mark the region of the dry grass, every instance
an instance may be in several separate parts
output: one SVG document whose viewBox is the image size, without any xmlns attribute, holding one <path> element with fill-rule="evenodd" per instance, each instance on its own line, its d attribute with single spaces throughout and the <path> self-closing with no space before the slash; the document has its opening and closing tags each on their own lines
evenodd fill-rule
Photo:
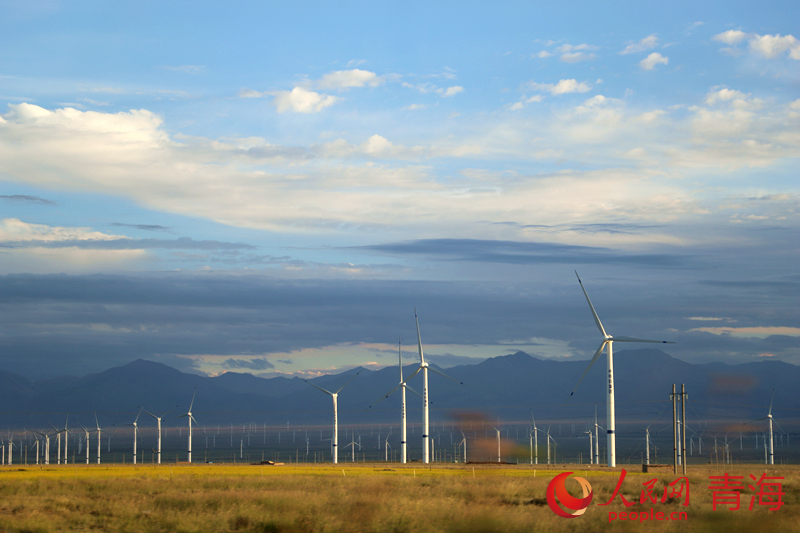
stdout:
<svg viewBox="0 0 800 533">
<path fill-rule="evenodd" d="M 774 466 L 783 477 L 784 507 L 774 513 L 762 508 L 748 512 L 749 495 L 740 511 L 712 510 L 708 476 L 721 473 L 761 475 L 764 465 L 706 469 L 694 468 L 691 474 L 691 502 L 689 508 L 667 503 L 651 506 L 664 511 L 687 510 L 689 522 L 608 522 L 608 511 L 625 511 L 619 503 L 605 508 L 593 504 L 608 501 L 619 475 L 606 469 L 575 473 L 589 479 L 595 493 L 594 502 L 582 517 L 567 520 L 554 515 L 544 501 L 547 484 L 559 470 L 533 469 L 521 466 L 491 467 L 432 467 L 369 464 L 363 465 L 284 467 L 226 465 L 88 466 L 13 467 L 0 469 L 0 531 L 23 532 L 87 530 L 144 532 L 157 531 L 323 532 L 576 531 L 603 531 L 612 528 L 633 531 L 771 531 L 800 531 L 800 469 Z M 637 501 L 642 483 L 653 477 L 669 481 L 673 476 L 629 472 L 623 491 Z M 646 508 L 638 505 L 630 510 Z"/>
</svg>

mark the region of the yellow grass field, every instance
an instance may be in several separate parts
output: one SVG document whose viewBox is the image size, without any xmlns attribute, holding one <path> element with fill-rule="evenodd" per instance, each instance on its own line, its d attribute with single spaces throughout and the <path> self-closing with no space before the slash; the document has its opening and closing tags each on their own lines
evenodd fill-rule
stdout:
<svg viewBox="0 0 800 533">
<path fill-rule="evenodd" d="M 685 507 L 677 502 L 638 504 L 643 483 L 657 477 L 659 491 L 675 477 L 665 473 L 647 474 L 629 471 L 621 490 L 636 505 L 625 509 L 617 498 L 610 506 L 598 506 L 609 500 L 619 478 L 621 469 L 595 468 L 578 470 L 517 465 L 402 465 L 387 463 L 348 464 L 332 465 L 296 465 L 274 466 L 244 465 L 85 465 L 0 467 L 0 532 L 92 531 L 151 532 L 427 532 L 606 531 L 717 531 L 721 532 L 800 531 L 800 468 L 791 466 L 737 465 L 690 468 L 690 505 Z M 752 490 L 741 491 L 741 509 L 734 511 L 723 505 L 714 512 L 708 475 L 745 475 L 745 485 L 766 471 L 769 476 L 782 476 L 783 506 L 775 512 L 757 504 L 749 511 Z M 568 470 L 590 481 L 595 498 L 583 516 L 569 519 L 556 516 L 546 503 L 546 488 L 553 476 Z M 656 512 L 686 511 L 686 521 L 609 521 L 609 512 L 647 514 L 651 508 Z M 568 490 L 579 497 L 578 482 L 567 481 Z"/>
</svg>

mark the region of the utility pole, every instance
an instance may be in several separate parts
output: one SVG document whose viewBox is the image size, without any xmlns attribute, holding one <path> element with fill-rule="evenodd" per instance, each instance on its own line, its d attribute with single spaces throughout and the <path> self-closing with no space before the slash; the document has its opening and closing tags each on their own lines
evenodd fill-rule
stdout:
<svg viewBox="0 0 800 533">
<path fill-rule="evenodd" d="M 677 475 L 678 443 L 677 436 L 677 409 L 676 402 L 677 398 L 676 393 L 676 387 L 673 383 L 671 397 L 673 409 L 673 428 L 674 460 L 673 468 L 674 472 L 674 475 Z"/>
<path fill-rule="evenodd" d="M 686 462 L 687 464 L 686 447 L 686 403 L 687 396 L 685 390 L 685 384 L 682 384 L 681 389 L 681 404 L 682 412 L 681 419 L 683 427 L 682 436 L 682 444 L 683 466 L 683 474 L 685 477 L 687 473 L 687 469 Z"/>
</svg>

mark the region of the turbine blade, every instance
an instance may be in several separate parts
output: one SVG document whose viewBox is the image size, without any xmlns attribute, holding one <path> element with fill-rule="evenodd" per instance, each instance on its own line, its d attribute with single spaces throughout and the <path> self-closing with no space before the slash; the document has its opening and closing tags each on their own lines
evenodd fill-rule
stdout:
<svg viewBox="0 0 800 533">
<path fill-rule="evenodd" d="M 458 383 L 462 385 L 464 385 L 464 383 L 454 378 L 453 378 L 442 372 L 433 367 L 428 366 L 428 369 L 440 375 Z"/>
<path fill-rule="evenodd" d="M 589 305 L 595 321 L 598 328 L 603 336 L 606 337 L 608 336 L 605 331 L 592 303 L 587 293 L 576 270 L 575 272 L 577 277 L 580 285 L 583 291 Z"/>
<path fill-rule="evenodd" d="M 369 406 L 369 408 L 386 399 L 392 394 L 399 389 L 402 385 L 402 383 L 398 385 L 388 393 L 379 399 Z"/>
<path fill-rule="evenodd" d="M 402 359 L 401 340 L 399 337 L 398 344 L 399 366 L 400 380 L 401 384 L 403 381 L 403 376 Z"/>
<path fill-rule="evenodd" d="M 349 380 L 336 391 L 336 395 L 337 394 L 348 384 L 360 374 L 362 370 L 359 370 L 356 374 L 352 376 Z"/>
<path fill-rule="evenodd" d="M 138 420 L 143 410 L 141 407 L 140 410 L 136 417 L 134 421 L 134 423 L 135 425 L 137 421 L 138 423 Z"/>
<path fill-rule="evenodd" d="M 406 385 L 406 389 L 410 391 L 415 394 L 421 398 L 422 398 L 422 395 L 412 388 L 410 386 Z"/>
<path fill-rule="evenodd" d="M 308 381 L 309 380 L 304 380 L 305 382 L 322 391 L 328 394 L 332 395 L 335 394 L 314 384 Z"/>
<path fill-rule="evenodd" d="M 771 415 L 772 405 L 773 407 L 774 393 L 774 389 L 773 387 L 772 393 L 770 405 L 769 409 L 768 416 Z"/>
<path fill-rule="evenodd" d="M 669 343 L 672 344 L 676 343 L 673 341 L 651 340 L 621 336 L 622 337 L 614 337 L 611 339 L 615 342 L 632 342 L 653 343 L 657 343 L 665 344 Z"/>
<path fill-rule="evenodd" d="M 573 395 L 589 370 L 599 357 L 602 353 L 608 341 L 604 340 L 601 344 L 597 351 L 584 372 L 573 390 L 570 394 L 570 398 Z"/>
<path fill-rule="evenodd" d="M 421 342 L 421 338 L 418 318 L 417 314 L 416 307 L 414 307 L 416 326 L 418 337 L 418 348 L 421 364 L 424 364 L 424 356 L 422 347 Z"/>
<path fill-rule="evenodd" d="M 421 371 L 423 367 L 421 366 L 420 366 L 407 378 L 406 379 L 403 383 L 407 383 L 406 384 Z"/>
<path fill-rule="evenodd" d="M 195 399 L 197 387 L 195 387 L 193 395 L 188 412 L 191 412 L 193 407 L 193 403 Z"/>
</svg>

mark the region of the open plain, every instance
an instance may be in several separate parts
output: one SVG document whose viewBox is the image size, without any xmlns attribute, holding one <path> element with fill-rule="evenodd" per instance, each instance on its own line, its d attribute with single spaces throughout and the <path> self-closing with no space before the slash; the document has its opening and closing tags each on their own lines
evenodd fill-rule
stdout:
<svg viewBox="0 0 800 533">
<path fill-rule="evenodd" d="M 794 465 L 724 465 L 689 468 L 690 505 L 679 501 L 639 504 L 643 483 L 657 477 L 656 493 L 675 478 L 671 473 L 644 474 L 629 467 L 621 492 L 635 505 L 625 509 L 617 496 L 609 506 L 597 505 L 609 501 L 620 477 L 621 469 L 533 465 L 443 465 L 360 463 L 345 465 L 115 465 L 13 466 L 0 469 L 0 532 L 49 532 L 53 531 L 188 532 L 325 532 L 602 531 L 621 528 L 626 531 L 718 531 L 723 532 L 800 531 L 800 468 Z M 569 520 L 553 514 L 546 501 L 546 487 L 555 474 L 571 470 L 591 483 L 594 499 L 584 515 Z M 744 475 L 744 489 L 740 494 L 740 509 L 721 504 L 713 511 L 709 476 Z M 780 479 L 782 506 L 774 512 L 756 502 L 750 511 L 752 475 L 758 478 L 764 473 Z M 647 514 L 652 509 L 666 513 L 686 511 L 686 521 L 609 521 L 609 512 Z M 579 497 L 577 482 L 566 482 L 568 490 Z"/>
</svg>

